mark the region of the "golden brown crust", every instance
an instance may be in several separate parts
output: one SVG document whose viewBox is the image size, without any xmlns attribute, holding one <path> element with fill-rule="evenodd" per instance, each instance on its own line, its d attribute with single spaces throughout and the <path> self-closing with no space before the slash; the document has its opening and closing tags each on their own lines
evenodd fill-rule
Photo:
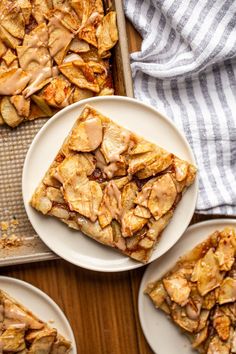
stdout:
<svg viewBox="0 0 236 354">
<path fill-rule="evenodd" d="M 236 307 L 236 263 L 235 259 L 236 255 L 236 238 L 235 229 L 228 227 L 223 230 L 214 232 L 208 239 L 196 246 L 193 250 L 182 256 L 173 268 L 159 280 L 147 285 L 145 292 L 149 295 L 155 306 L 168 314 L 177 325 L 187 334 L 191 341 L 193 347 L 200 353 L 204 353 L 208 354 L 215 353 L 234 353 L 236 349 Z"/>
<path fill-rule="evenodd" d="M 112 11 L 104 14 L 103 4 L 102 0 L 89 0 L 85 1 L 77 0 L 50 1 L 46 0 L 8 0 L 0 2 L 0 98 L 3 98 L 0 108 L 1 119 L 0 124 L 6 124 L 14 128 L 25 120 L 32 120 L 43 117 L 50 117 L 55 113 L 55 109 L 61 109 L 84 98 L 92 97 L 96 95 L 113 95 L 114 93 L 109 59 L 111 55 L 111 49 L 116 45 L 118 38 L 116 23 L 116 13 Z"/>
<path fill-rule="evenodd" d="M 41 183 L 32 197 L 31 205 L 44 214 L 56 216 L 69 226 L 82 231 L 87 235 L 102 243 L 116 248 L 132 258 L 142 262 L 147 262 L 163 230 L 169 222 L 187 184 L 193 183 L 197 169 L 190 164 L 180 159 L 120 126 L 87 104 L 82 112 Z M 147 178 L 139 178 L 138 174 L 142 169 L 149 169 L 153 173 Z M 178 171 L 176 166 L 178 160 Z M 56 185 L 55 181 L 60 184 Z"/>
<path fill-rule="evenodd" d="M 51 328 L 48 324 L 42 321 L 28 309 L 4 291 L 0 289 L 0 343 L 3 353 L 13 352 L 15 353 L 19 352 L 23 353 L 25 351 L 29 353 L 41 352 L 42 350 L 48 353 L 57 353 L 57 348 L 60 348 L 60 354 L 67 354 L 71 348 L 70 342 L 60 335 L 55 328 Z"/>
</svg>

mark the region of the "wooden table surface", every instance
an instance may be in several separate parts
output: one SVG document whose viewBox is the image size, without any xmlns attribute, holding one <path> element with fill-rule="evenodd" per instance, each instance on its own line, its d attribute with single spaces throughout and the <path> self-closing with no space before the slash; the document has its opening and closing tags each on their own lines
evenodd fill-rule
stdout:
<svg viewBox="0 0 236 354">
<path fill-rule="evenodd" d="M 137 304 L 137 299 L 139 286 L 145 267 L 133 271 L 113 274 L 107 273 L 101 273 L 85 270 L 61 260 L 23 265 L 19 265 L 0 269 L 1 275 L 9 276 L 24 280 L 34 285 L 42 290 L 50 296 L 62 309 L 66 315 L 73 329 L 77 344 L 78 354 L 145 354 L 152 353 L 142 333 L 139 322 Z M 141 40 L 137 33 L 136 34 L 132 27 L 128 22 L 127 27 L 127 31 L 130 47 L 130 51 L 136 51 L 140 46 Z M 193 222 L 207 219 L 207 217 L 194 215 Z"/>
</svg>

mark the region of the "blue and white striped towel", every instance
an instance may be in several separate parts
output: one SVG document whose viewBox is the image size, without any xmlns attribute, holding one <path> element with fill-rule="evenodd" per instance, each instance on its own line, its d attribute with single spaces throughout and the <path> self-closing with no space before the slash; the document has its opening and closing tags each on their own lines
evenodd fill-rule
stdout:
<svg viewBox="0 0 236 354">
<path fill-rule="evenodd" d="M 236 0 L 124 0 L 125 12 L 143 38 L 141 51 L 131 54 L 135 97 L 157 107 L 159 111 L 170 117 L 185 134 L 195 154 L 199 170 L 200 184 L 197 212 L 208 214 L 221 214 L 236 215 Z"/>
</svg>

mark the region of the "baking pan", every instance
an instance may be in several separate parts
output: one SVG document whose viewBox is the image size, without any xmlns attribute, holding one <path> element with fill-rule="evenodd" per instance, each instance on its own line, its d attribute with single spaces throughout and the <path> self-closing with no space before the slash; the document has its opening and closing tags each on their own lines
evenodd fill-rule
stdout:
<svg viewBox="0 0 236 354">
<path fill-rule="evenodd" d="M 0 266 L 54 259 L 58 257 L 47 248 L 35 232 L 28 219 L 23 204 L 21 188 L 21 182 L 22 170 L 25 156 L 33 138 L 48 119 L 39 119 L 32 122 L 25 123 L 13 130 L 6 126 L 0 126 L 0 227 L 0 232 L 1 236 L 0 241 Z M 106 11 L 113 9 L 117 11 L 117 23 L 119 35 L 119 40 L 112 54 L 112 67 L 114 87 L 116 95 L 120 95 L 133 97 L 133 90 L 128 47 L 124 14 L 121 0 L 104 0 L 104 3 Z"/>
</svg>

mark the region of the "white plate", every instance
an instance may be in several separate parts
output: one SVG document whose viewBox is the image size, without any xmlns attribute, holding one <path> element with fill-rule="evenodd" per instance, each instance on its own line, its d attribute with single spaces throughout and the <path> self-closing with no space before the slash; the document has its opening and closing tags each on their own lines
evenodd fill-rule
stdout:
<svg viewBox="0 0 236 354">
<path fill-rule="evenodd" d="M 143 293 L 148 283 L 159 279 L 174 266 L 179 257 L 183 255 L 207 238 L 210 234 L 216 230 L 220 230 L 229 225 L 236 227 L 236 219 L 217 219 L 198 223 L 190 227 L 189 227 L 181 238 L 172 249 L 158 260 L 148 266 L 145 272 L 140 285 L 138 303 L 139 317 L 144 334 L 153 351 L 158 354 L 196 354 L 196 351 L 192 349 L 189 341 L 182 333 L 166 316 L 161 310 L 157 310 L 147 295 Z"/>
<path fill-rule="evenodd" d="M 43 177 L 50 164 L 55 157 L 62 144 L 85 105 L 88 103 L 121 125 L 162 146 L 176 155 L 193 163 L 195 162 L 192 152 L 185 138 L 177 129 L 172 122 L 151 107 L 136 100 L 124 97 L 98 97 L 84 100 L 63 109 L 47 122 L 35 137 L 25 159 L 22 183 L 24 204 L 29 218 L 34 228 L 45 244 L 61 257 L 79 266 L 89 269 L 100 271 L 122 271 L 136 268 L 142 265 L 117 252 L 90 239 L 79 232 L 72 230 L 54 218 L 44 216 L 30 207 L 29 201 L 35 189 Z M 151 261 L 155 260 L 167 251 L 182 235 L 189 223 L 194 212 L 197 196 L 197 181 L 184 195 L 175 212 L 173 219 L 163 233 L 162 238 L 152 256 Z"/>
<path fill-rule="evenodd" d="M 67 319 L 62 311 L 56 303 L 47 295 L 43 292 L 37 288 L 26 282 L 10 277 L 0 276 L 0 289 L 6 292 L 11 296 L 17 301 L 23 305 L 36 315 L 40 319 L 45 322 L 52 321 L 52 323 L 48 323 L 51 327 L 55 327 L 58 331 L 62 335 L 71 342 L 72 348 L 70 354 L 77 354 L 76 344 L 73 332 Z"/>
</svg>

